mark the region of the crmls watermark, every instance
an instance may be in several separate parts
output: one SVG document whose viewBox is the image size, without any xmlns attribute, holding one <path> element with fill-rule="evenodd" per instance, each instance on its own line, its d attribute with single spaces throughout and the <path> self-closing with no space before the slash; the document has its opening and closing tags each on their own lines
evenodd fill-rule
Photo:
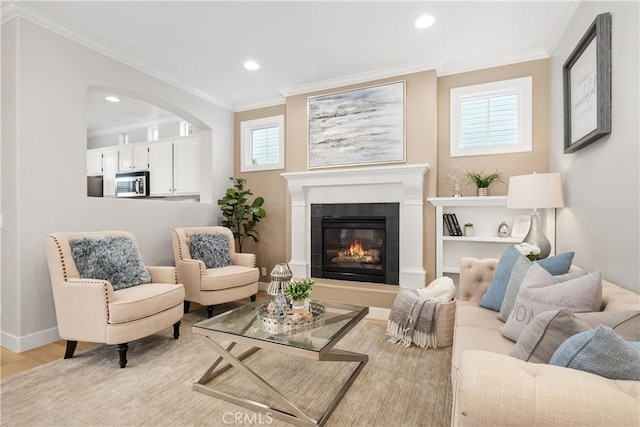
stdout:
<svg viewBox="0 0 640 427">
<path fill-rule="evenodd" d="M 243 425 L 268 425 L 273 422 L 273 418 L 269 412 L 264 414 L 260 413 L 230 412 L 224 412 L 222 416 L 222 420 L 224 424 Z"/>
</svg>

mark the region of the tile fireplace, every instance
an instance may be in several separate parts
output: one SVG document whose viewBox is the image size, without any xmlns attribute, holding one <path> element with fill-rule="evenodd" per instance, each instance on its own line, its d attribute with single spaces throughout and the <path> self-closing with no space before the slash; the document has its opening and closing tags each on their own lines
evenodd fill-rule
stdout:
<svg viewBox="0 0 640 427">
<path fill-rule="evenodd" d="M 323 252 L 321 243 L 312 243 L 313 232 L 319 228 L 322 236 L 321 218 L 311 219 L 316 205 L 347 205 L 345 214 L 328 214 L 323 216 L 353 216 L 348 209 L 360 209 L 351 206 L 362 204 L 396 206 L 399 213 L 390 221 L 397 224 L 397 231 L 387 229 L 390 219 L 386 218 L 385 233 L 385 249 L 379 253 L 385 259 L 378 264 L 385 270 L 385 282 L 378 282 L 368 279 L 363 281 L 376 283 L 397 284 L 406 288 L 421 288 L 425 286 L 426 274 L 424 267 L 424 187 L 425 175 L 429 169 L 429 164 L 404 164 L 398 165 L 358 168 L 329 169 L 282 173 L 287 182 L 291 203 L 290 266 L 294 276 L 300 278 L 328 274 L 322 271 L 323 260 L 319 261 L 320 269 L 312 262 L 329 255 Z M 329 268 L 343 268 L 342 272 L 352 267 L 346 267 L 344 261 L 354 261 L 356 255 L 344 253 L 346 242 L 341 241 L 350 234 L 360 239 L 359 243 L 369 245 L 369 250 L 375 249 L 374 230 L 380 230 L 373 227 L 360 227 L 366 231 L 326 231 L 337 235 L 341 239 L 325 250 L 339 251 L 329 260 Z M 398 255 L 396 260 L 389 246 L 388 239 L 395 231 L 398 236 L 397 251 Z M 382 216 L 372 212 L 362 215 L 368 218 Z M 390 264 L 397 263 L 397 268 Z"/>
<path fill-rule="evenodd" d="M 399 203 L 355 203 L 353 204 L 311 204 L 311 277 L 398 285 L 399 277 Z"/>
</svg>

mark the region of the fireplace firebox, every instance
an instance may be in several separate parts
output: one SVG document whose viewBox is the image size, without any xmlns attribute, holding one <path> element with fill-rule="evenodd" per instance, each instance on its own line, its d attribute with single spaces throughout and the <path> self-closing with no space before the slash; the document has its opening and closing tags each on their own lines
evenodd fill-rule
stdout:
<svg viewBox="0 0 640 427">
<path fill-rule="evenodd" d="M 397 203 L 365 203 L 363 204 L 330 204 L 312 205 L 312 277 L 390 284 L 398 284 L 399 248 L 398 242 L 399 230 L 399 207 Z"/>
</svg>

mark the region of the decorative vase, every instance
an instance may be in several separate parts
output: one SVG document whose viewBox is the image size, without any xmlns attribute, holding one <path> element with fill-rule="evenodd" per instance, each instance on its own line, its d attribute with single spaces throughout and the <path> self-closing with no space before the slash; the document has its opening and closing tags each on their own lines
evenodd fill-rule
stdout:
<svg viewBox="0 0 640 427">
<path fill-rule="evenodd" d="M 275 317 L 282 319 L 286 316 L 289 310 L 287 299 L 285 295 L 285 290 L 292 277 L 292 273 L 287 263 L 278 263 L 273 269 L 271 273 L 271 281 L 268 287 L 267 292 L 273 304 L 273 310 Z"/>
<path fill-rule="evenodd" d="M 486 187 L 482 187 L 484 188 L 477 188 L 477 196 L 487 196 L 488 194 L 488 188 Z"/>
<path fill-rule="evenodd" d="M 473 226 L 465 226 L 464 229 L 464 235 L 468 237 L 470 237 L 474 235 L 474 230 Z"/>
<path fill-rule="evenodd" d="M 501 237 L 509 237 L 511 231 L 509 226 L 503 221 L 502 222 L 498 228 L 498 236 Z"/>
<path fill-rule="evenodd" d="M 292 309 L 295 310 L 304 310 L 306 305 L 305 302 L 304 298 L 303 300 L 296 300 L 291 302 L 292 304 Z"/>
</svg>

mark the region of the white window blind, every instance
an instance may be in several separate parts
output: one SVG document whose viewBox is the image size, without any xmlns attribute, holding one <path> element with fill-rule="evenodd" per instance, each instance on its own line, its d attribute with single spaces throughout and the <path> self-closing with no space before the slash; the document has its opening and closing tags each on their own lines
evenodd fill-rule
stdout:
<svg viewBox="0 0 640 427">
<path fill-rule="evenodd" d="M 508 144 L 517 144 L 517 137 L 518 119 L 517 115 L 518 99 L 517 94 L 508 94 L 510 95 L 491 96 L 461 100 L 461 138 L 460 145 L 464 148 L 469 147 Z"/>
<path fill-rule="evenodd" d="M 531 77 L 509 80 L 451 89 L 451 157 L 531 151 L 531 128 L 532 112 Z"/>
<path fill-rule="evenodd" d="M 252 165 L 262 165 L 275 163 L 279 162 L 279 148 L 280 131 L 278 126 L 261 129 L 256 129 L 252 131 Z"/>
</svg>

